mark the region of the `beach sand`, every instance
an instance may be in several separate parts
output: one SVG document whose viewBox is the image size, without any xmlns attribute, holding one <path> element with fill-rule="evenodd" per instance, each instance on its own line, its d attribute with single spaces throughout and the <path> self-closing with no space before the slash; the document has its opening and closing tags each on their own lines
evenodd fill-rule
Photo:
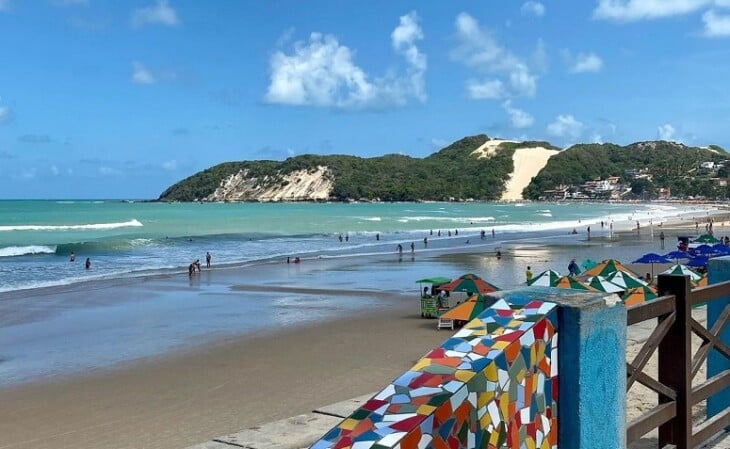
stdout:
<svg viewBox="0 0 730 449">
<path fill-rule="evenodd" d="M 600 235 L 588 242 L 583 237 L 558 239 L 546 247 L 541 239 L 500 244 L 504 257 L 498 262 L 491 253 L 494 246 L 474 247 L 397 262 L 362 260 L 352 266 L 334 265 L 332 261 L 306 261 L 300 272 L 289 267 L 283 276 L 280 267 L 260 267 L 252 273 L 234 272 L 207 274 L 208 280 L 188 289 L 174 285 L 187 286 L 187 276 L 158 277 L 138 282 L 119 282 L 92 289 L 85 286 L 66 288 L 60 293 L 46 292 L 52 298 L 81 294 L 88 303 L 103 303 L 109 298 L 128 298 L 142 292 L 177 292 L 187 300 L 216 293 L 231 299 L 285 283 L 305 294 L 315 288 L 318 295 L 350 298 L 364 285 L 377 292 L 373 308 L 354 308 L 347 318 L 323 319 L 303 326 L 270 328 L 253 335 L 229 335 L 189 348 L 89 372 L 0 388 L 0 449 L 85 448 L 181 448 L 244 428 L 310 411 L 316 407 L 379 390 L 449 335 L 450 331 L 436 331 L 436 321 L 419 318 L 417 292 L 412 281 L 418 277 L 472 271 L 496 277 L 512 288 L 523 280 L 525 266 L 531 263 L 534 274 L 551 266 L 563 272 L 570 258 L 590 257 L 597 259 L 614 256 L 627 261 L 651 250 L 658 252 L 658 230 L 654 240 L 628 232 L 610 239 Z M 665 225 L 668 251 L 673 249 L 677 234 L 686 228 Z M 403 289 L 392 294 L 378 284 L 391 286 L 400 279 Z"/>
</svg>

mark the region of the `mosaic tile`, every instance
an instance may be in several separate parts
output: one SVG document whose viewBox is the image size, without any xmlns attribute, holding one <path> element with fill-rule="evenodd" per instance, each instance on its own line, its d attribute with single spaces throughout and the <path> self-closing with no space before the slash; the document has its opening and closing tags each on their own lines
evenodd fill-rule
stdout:
<svg viewBox="0 0 730 449">
<path fill-rule="evenodd" d="M 496 448 L 555 449 L 557 445 L 557 347 L 558 341 L 556 304 L 533 300 L 523 304 L 510 304 L 500 299 L 489 308 L 420 360 L 313 445 L 313 449 L 429 449 Z"/>
</svg>

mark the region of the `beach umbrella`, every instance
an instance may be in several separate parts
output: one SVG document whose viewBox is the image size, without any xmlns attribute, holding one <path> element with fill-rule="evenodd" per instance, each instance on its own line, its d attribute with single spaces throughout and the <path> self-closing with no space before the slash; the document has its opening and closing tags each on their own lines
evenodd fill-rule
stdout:
<svg viewBox="0 0 730 449">
<path fill-rule="evenodd" d="M 691 281 L 692 288 L 696 288 L 709 286 L 708 285 L 708 276 L 706 272 L 699 280 L 695 281 Z"/>
<path fill-rule="evenodd" d="M 627 306 L 642 303 L 646 301 L 654 299 L 658 297 L 657 293 L 651 288 L 647 286 L 643 286 L 629 289 L 625 294 L 621 296 L 623 303 Z"/>
<path fill-rule="evenodd" d="M 557 272 L 553 270 L 546 270 L 531 279 L 527 284 L 530 286 L 545 286 L 550 287 L 554 286 L 558 279 L 562 276 Z"/>
<path fill-rule="evenodd" d="M 440 286 L 438 289 L 451 292 L 456 291 L 484 294 L 500 290 L 499 288 L 482 279 L 478 276 L 470 273 L 471 274 L 466 274 L 446 284 Z"/>
<path fill-rule="evenodd" d="M 692 257 L 689 253 L 685 251 L 676 250 L 671 252 L 664 255 L 664 257 L 678 261 L 680 259 L 689 259 Z"/>
<path fill-rule="evenodd" d="M 582 266 L 584 270 L 588 270 L 594 267 L 599 264 L 595 260 L 588 258 L 581 262 L 581 266 Z"/>
<path fill-rule="evenodd" d="M 464 321 L 470 321 L 475 318 L 487 308 L 487 301 L 483 298 L 477 295 L 474 295 L 462 303 L 457 305 L 440 315 L 439 318 L 444 319 L 448 319 Z"/>
<path fill-rule="evenodd" d="M 712 235 L 710 234 L 704 234 L 693 240 L 693 242 L 706 243 L 717 243 L 720 241 Z"/>
<path fill-rule="evenodd" d="M 686 265 L 677 264 L 662 272 L 661 274 L 678 275 L 684 275 L 689 276 L 691 280 L 696 281 L 700 279 L 702 276 L 687 267 Z"/>
<path fill-rule="evenodd" d="M 595 276 L 601 276 L 605 277 L 615 272 L 620 271 L 629 274 L 633 276 L 635 274 L 623 265 L 618 261 L 614 259 L 606 259 L 594 267 L 582 273 L 582 276 L 590 277 Z"/>
<path fill-rule="evenodd" d="M 623 272 L 619 271 L 607 277 L 609 281 L 622 287 L 626 290 L 633 288 L 641 287 L 649 284 L 633 276 Z"/>
<path fill-rule="evenodd" d="M 653 267 L 654 263 L 671 263 L 671 260 L 661 255 L 654 253 L 647 253 L 638 259 L 632 262 L 638 264 L 651 264 L 651 273 L 652 277 L 654 276 Z"/>
<path fill-rule="evenodd" d="M 701 268 L 706 267 L 709 261 L 709 257 L 705 256 L 698 256 L 694 258 L 689 260 L 686 264 L 686 266 L 696 268 Z"/>
<path fill-rule="evenodd" d="M 730 254 L 730 246 L 726 245 L 722 243 L 718 243 L 712 246 L 712 247 L 715 252 L 715 254 L 720 255 L 726 255 Z"/>
<path fill-rule="evenodd" d="M 579 280 L 573 277 L 569 276 L 564 276 L 558 279 L 554 287 L 566 289 L 571 289 L 584 290 L 595 291 L 594 287 L 591 287 Z"/>
<path fill-rule="evenodd" d="M 706 256 L 713 255 L 717 254 L 717 250 L 715 250 L 712 246 L 704 244 L 706 245 L 701 245 L 691 250 L 694 254 L 699 255 Z"/>
<path fill-rule="evenodd" d="M 623 292 L 625 288 L 613 283 L 609 281 L 605 278 L 601 276 L 595 276 L 587 279 L 587 285 L 599 291 L 608 293 L 612 293 Z"/>
</svg>

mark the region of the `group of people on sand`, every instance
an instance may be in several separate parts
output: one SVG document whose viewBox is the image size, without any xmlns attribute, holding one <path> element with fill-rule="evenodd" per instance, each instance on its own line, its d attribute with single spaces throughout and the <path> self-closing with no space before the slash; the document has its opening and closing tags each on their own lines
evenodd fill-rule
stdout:
<svg viewBox="0 0 730 449">
<path fill-rule="evenodd" d="M 85 261 L 85 269 L 87 269 L 87 270 L 91 268 L 91 261 L 89 257 L 87 257 Z M 76 257 L 74 252 L 71 252 L 69 257 L 69 261 L 72 263 L 75 262 Z"/>
<path fill-rule="evenodd" d="M 201 273 L 202 269 L 200 259 L 197 259 L 190 264 L 189 264 L 188 268 L 188 272 L 189 276 L 193 276 L 196 270 Z M 206 263 L 206 268 L 211 268 L 211 261 L 212 257 L 210 252 L 206 252 L 206 257 L 205 255 Z"/>
</svg>

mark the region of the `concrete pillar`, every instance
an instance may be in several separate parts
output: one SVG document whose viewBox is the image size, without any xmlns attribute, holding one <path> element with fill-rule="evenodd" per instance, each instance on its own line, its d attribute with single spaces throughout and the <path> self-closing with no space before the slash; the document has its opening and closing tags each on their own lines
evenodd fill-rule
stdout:
<svg viewBox="0 0 730 449">
<path fill-rule="evenodd" d="M 708 278 L 709 284 L 713 284 L 726 281 L 730 281 L 730 256 L 716 258 L 710 259 L 708 269 Z M 730 405 L 730 389 L 724 389 L 709 398 L 707 404 L 707 417 L 709 418 L 717 414 L 726 410 Z M 709 353 L 707 361 L 707 379 L 730 368 L 730 361 L 720 353 L 713 349 Z M 709 301 L 707 307 L 707 328 L 711 329 L 720 316 L 727 305 L 730 304 L 730 294 L 721 298 Z M 720 340 L 727 345 L 730 344 L 730 326 L 725 326 L 724 330 L 720 333 Z"/>
<path fill-rule="evenodd" d="M 559 384 L 558 399 L 558 446 L 562 449 L 613 449 L 626 446 L 626 356 L 627 326 L 626 309 L 615 294 L 610 294 L 551 288 L 530 287 L 517 290 L 489 294 L 503 298 L 510 302 L 520 303 L 525 297 L 559 304 L 558 371 Z"/>
</svg>

